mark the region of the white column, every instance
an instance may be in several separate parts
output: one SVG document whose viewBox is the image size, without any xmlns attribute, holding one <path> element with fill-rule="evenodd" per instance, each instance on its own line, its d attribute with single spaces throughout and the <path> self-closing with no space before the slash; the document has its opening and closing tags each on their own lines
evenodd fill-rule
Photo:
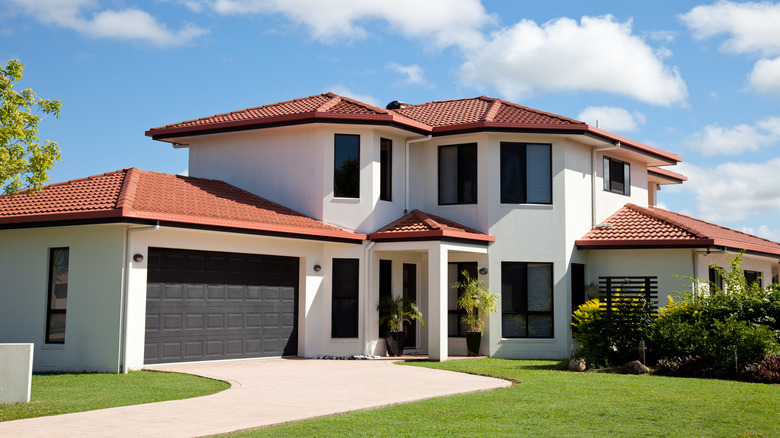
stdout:
<svg viewBox="0 0 780 438">
<path fill-rule="evenodd" d="M 429 359 L 435 361 L 444 361 L 448 360 L 447 303 L 447 273 L 448 253 L 445 245 L 438 244 L 428 250 L 428 292 L 429 296 L 428 305 L 429 309 L 427 325 L 428 331 L 428 349 Z"/>
</svg>

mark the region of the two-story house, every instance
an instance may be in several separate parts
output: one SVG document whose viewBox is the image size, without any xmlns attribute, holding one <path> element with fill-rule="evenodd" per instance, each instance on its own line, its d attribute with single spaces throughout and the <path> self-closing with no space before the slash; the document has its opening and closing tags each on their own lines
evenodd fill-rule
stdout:
<svg viewBox="0 0 780 438">
<path fill-rule="evenodd" d="M 154 363 L 289 356 L 311 357 L 385 354 L 376 307 L 382 295 L 403 295 L 419 302 L 427 325 L 410 325 L 406 348 L 440 360 L 467 352 L 453 285 L 464 270 L 484 281 L 500 298 L 500 310 L 489 318 L 481 353 L 503 358 L 562 358 L 571 354 L 571 308 L 585 299 L 585 285 L 606 277 L 653 277 L 662 296 L 690 285 L 677 274 L 707 279 L 710 263 L 726 264 L 725 251 L 746 251 L 743 267 L 756 279 L 776 279 L 780 265 L 780 244 L 654 207 L 661 185 L 682 183 L 687 178 L 665 168 L 682 160 L 676 155 L 561 116 L 486 97 L 409 105 L 395 101 L 383 109 L 330 93 L 152 128 L 146 135 L 189 152 L 189 177 L 127 169 L 53 185 L 34 196 L 0 197 L 0 272 L 5 282 L 0 295 L 0 342 L 35 342 L 35 368 L 123 371 Z"/>
</svg>

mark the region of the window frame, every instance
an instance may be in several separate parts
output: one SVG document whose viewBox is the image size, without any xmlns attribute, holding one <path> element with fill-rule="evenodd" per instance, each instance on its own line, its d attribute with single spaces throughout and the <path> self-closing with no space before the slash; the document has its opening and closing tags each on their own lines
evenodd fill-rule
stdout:
<svg viewBox="0 0 780 438">
<path fill-rule="evenodd" d="M 334 149 L 333 196 L 337 198 L 357 199 L 360 198 L 360 134 L 344 134 L 336 133 L 334 136 Z M 339 172 L 345 171 L 344 167 L 348 159 L 356 152 L 357 167 L 354 171 L 355 175 L 346 175 L 350 180 L 354 178 L 355 187 L 351 188 L 348 183 L 346 187 L 341 187 L 338 176 Z M 343 151 L 345 147 L 356 148 L 356 151 Z M 339 155 L 346 155 L 346 157 L 339 162 Z M 357 144 L 353 144 L 356 139 Z"/>
<path fill-rule="evenodd" d="M 603 156 L 603 181 L 604 191 L 629 196 L 631 195 L 631 178 L 630 163 L 612 158 L 613 157 Z M 613 166 L 617 167 L 622 165 L 623 185 L 622 189 L 614 186 L 621 183 L 613 179 Z"/>
<path fill-rule="evenodd" d="M 552 169 L 552 144 L 546 143 L 500 142 L 500 204 L 523 204 L 546 205 L 552 205 L 553 201 L 552 188 L 553 184 Z M 548 196 L 547 200 L 543 202 L 535 201 L 529 201 L 529 177 L 528 146 L 545 146 L 547 149 L 547 182 Z M 510 158 L 509 154 L 519 152 L 520 158 L 519 168 L 516 169 L 519 173 L 518 183 L 522 186 L 515 190 L 520 193 L 518 197 L 510 199 L 507 193 L 509 187 L 507 181 L 511 178 L 504 172 L 510 170 L 507 166 L 507 162 Z"/>
<path fill-rule="evenodd" d="M 332 263 L 331 294 L 331 339 L 355 339 L 359 337 L 358 327 L 359 317 L 359 300 L 360 260 L 356 258 L 333 258 Z M 345 327 L 341 320 L 345 317 L 352 318 L 349 327 Z M 354 273 L 354 278 L 349 278 L 346 274 L 350 272 Z M 348 264 L 353 265 L 347 269 L 339 266 Z"/>
<path fill-rule="evenodd" d="M 501 264 L 501 292 L 502 300 L 501 304 L 502 322 L 501 335 L 503 339 L 555 339 L 555 313 L 554 300 L 555 296 L 554 285 L 554 264 L 545 262 L 526 262 L 504 261 Z M 533 311 L 529 310 L 528 294 L 530 283 L 529 267 L 534 266 L 541 266 L 540 265 L 549 267 L 549 310 L 541 311 Z M 523 290 L 513 291 L 519 293 L 521 297 L 525 296 L 524 311 L 519 311 L 512 309 L 507 309 L 504 304 L 507 297 L 505 294 L 505 286 L 508 282 L 508 266 L 522 267 L 525 284 Z M 525 336 L 506 336 L 504 324 L 506 315 L 525 315 Z M 549 330 L 550 336 L 532 336 L 530 329 L 529 316 L 549 316 L 550 322 Z"/>
<path fill-rule="evenodd" d="M 478 142 L 450 145 L 443 145 L 438 147 L 438 161 L 437 165 L 438 175 L 438 205 L 474 205 L 478 204 Z M 442 194 L 445 183 L 442 178 L 443 177 L 442 166 L 442 154 L 446 149 L 456 148 L 457 154 L 456 159 L 455 196 L 456 200 L 453 202 L 444 202 Z M 466 180 L 462 179 L 463 170 L 468 170 L 473 183 L 471 190 L 466 190 Z"/>
<path fill-rule="evenodd" d="M 759 271 L 743 270 L 743 275 L 745 276 L 746 282 L 749 286 L 753 283 L 758 283 L 759 288 L 763 288 L 763 273 Z"/>
<path fill-rule="evenodd" d="M 69 247 L 49 248 L 49 257 L 47 287 L 47 300 L 45 344 L 65 344 L 65 338 L 67 307 L 67 296 L 68 282 L 67 277 L 69 274 Z M 65 296 L 64 301 L 64 308 L 54 308 L 53 298 L 56 299 L 57 291 L 57 285 L 63 283 L 56 283 L 56 277 L 63 273 L 66 275 L 64 291 Z M 52 317 L 55 315 L 63 315 L 62 339 L 57 339 L 53 336 L 52 329 Z M 61 251 L 64 252 L 64 272 L 60 272 L 56 272 L 56 261 L 57 253 Z"/>
<path fill-rule="evenodd" d="M 393 148 L 393 143 L 391 139 L 384 138 L 380 138 L 380 193 L 379 200 L 392 202 L 392 184 L 393 180 L 392 176 Z"/>
</svg>

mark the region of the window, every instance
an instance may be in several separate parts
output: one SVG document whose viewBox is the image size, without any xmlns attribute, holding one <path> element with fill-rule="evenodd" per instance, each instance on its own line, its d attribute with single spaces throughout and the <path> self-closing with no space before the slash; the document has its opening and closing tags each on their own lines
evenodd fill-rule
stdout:
<svg viewBox="0 0 780 438">
<path fill-rule="evenodd" d="M 52 248 L 49 254 L 48 303 L 47 310 L 46 343 L 64 344 L 65 340 L 66 315 L 69 263 L 69 248 Z"/>
<path fill-rule="evenodd" d="M 501 174 L 501 203 L 509 203 L 552 204 L 551 188 L 552 184 L 551 173 L 551 144 L 531 144 L 502 142 L 500 146 Z"/>
<path fill-rule="evenodd" d="M 710 266 L 709 269 L 709 280 L 710 284 L 715 285 L 717 289 L 713 292 L 723 290 L 723 280 L 721 275 L 719 271 L 714 267 Z"/>
<path fill-rule="evenodd" d="M 477 143 L 456 145 L 439 147 L 439 205 L 466 204 L 477 204 Z"/>
<path fill-rule="evenodd" d="M 502 284 L 501 288 L 502 304 L 502 338 L 553 338 L 553 303 L 552 264 L 542 263 L 502 262 Z"/>
<path fill-rule="evenodd" d="M 392 260 L 379 260 L 379 297 L 380 301 L 385 297 L 392 297 Z M 390 330 L 389 321 L 379 325 L 379 336 L 384 338 L 386 331 Z M 380 318 L 383 316 L 381 313 Z"/>
<path fill-rule="evenodd" d="M 630 167 L 629 163 L 616 160 L 605 156 L 603 160 L 604 166 L 604 190 L 625 195 L 630 195 Z"/>
<path fill-rule="evenodd" d="M 757 283 L 759 287 L 763 287 L 762 277 L 762 273 L 757 271 L 753 271 L 745 270 L 744 273 L 745 278 L 748 285 L 752 284 L 753 283 Z"/>
<path fill-rule="evenodd" d="M 380 200 L 387 201 L 392 201 L 392 140 L 381 138 L 380 141 Z"/>
<path fill-rule="evenodd" d="M 585 265 L 581 264 L 571 263 L 571 291 L 572 313 L 587 301 L 587 296 L 585 286 Z"/>
<path fill-rule="evenodd" d="M 448 263 L 448 283 L 450 286 L 448 292 L 448 337 L 466 337 L 467 326 L 460 321 L 466 314 L 465 310 L 459 309 L 456 302 L 463 292 L 461 288 L 451 286 L 459 282 L 463 282 L 465 279 L 463 271 L 467 272 L 471 278 L 476 278 L 478 273 L 478 264 L 475 262 L 463 262 L 459 263 Z"/>
<path fill-rule="evenodd" d="M 360 135 L 335 134 L 335 138 L 334 149 L 335 153 L 334 162 L 334 197 L 359 198 L 359 169 L 360 159 L 359 155 L 360 143 Z"/>
<path fill-rule="evenodd" d="M 333 259 L 332 300 L 332 317 L 331 336 L 334 338 L 358 338 L 358 303 L 359 281 L 359 259 Z"/>
</svg>

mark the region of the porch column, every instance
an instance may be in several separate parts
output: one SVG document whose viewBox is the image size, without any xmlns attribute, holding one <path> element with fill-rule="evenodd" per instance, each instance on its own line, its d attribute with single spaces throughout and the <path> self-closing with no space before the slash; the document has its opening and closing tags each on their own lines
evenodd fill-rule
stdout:
<svg viewBox="0 0 780 438">
<path fill-rule="evenodd" d="M 448 357 L 448 342 L 447 319 L 448 314 L 447 303 L 448 290 L 447 281 L 447 273 L 448 253 L 445 245 L 438 244 L 428 250 L 428 303 L 429 311 L 427 324 L 428 332 L 428 349 L 429 359 L 435 361 L 446 361 Z"/>
</svg>

